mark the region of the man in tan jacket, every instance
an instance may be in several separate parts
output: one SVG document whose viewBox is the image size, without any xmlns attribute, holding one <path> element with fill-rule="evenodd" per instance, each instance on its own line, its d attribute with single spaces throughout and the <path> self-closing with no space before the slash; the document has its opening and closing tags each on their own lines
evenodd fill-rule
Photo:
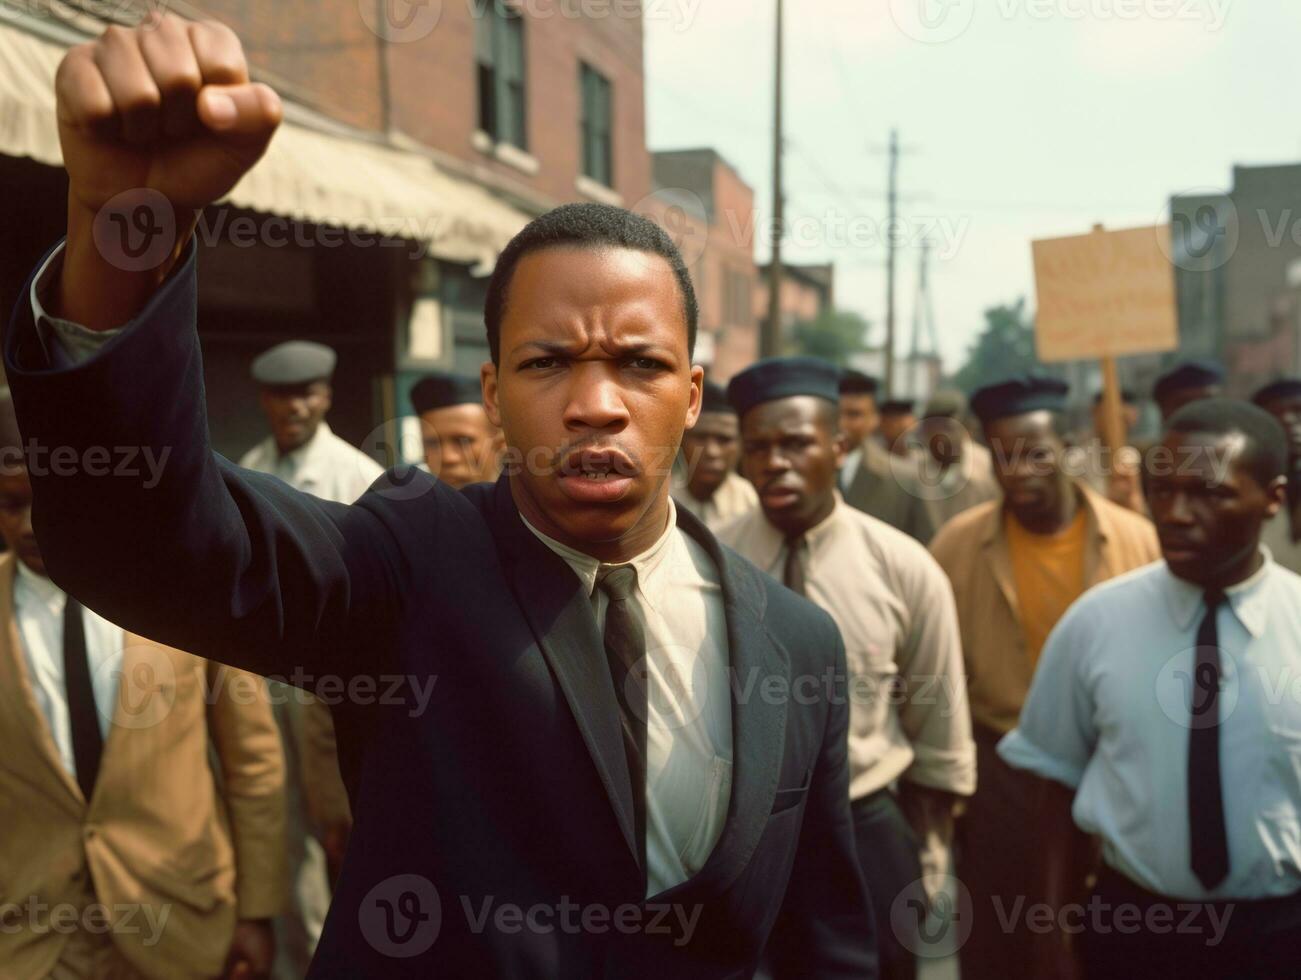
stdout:
<svg viewBox="0 0 1301 980">
<path fill-rule="evenodd" d="M 270 920 L 283 906 L 284 770 L 278 735 L 263 680 L 132 635 L 84 608 L 47 578 L 30 522 L 31 488 L 6 388 L 0 395 L 0 531 L 10 550 L 0 560 L 0 770 L 0 977 L 63 980 L 207 980 L 214 977 L 260 978 L 268 976 L 274 954 Z"/>
<path fill-rule="evenodd" d="M 1031 375 L 981 389 L 971 400 L 994 456 L 994 471 L 1004 492 L 1003 500 L 986 502 L 951 519 L 931 543 L 932 553 L 949 576 L 957 601 L 977 755 L 978 788 L 957 828 L 957 874 L 972 901 L 971 933 L 961 950 L 963 980 L 986 977 L 1007 980 L 1028 976 L 1027 930 L 1017 916 L 1024 905 L 1034 902 L 1034 810 L 1038 785 L 1034 777 L 1010 768 L 994 752 L 997 741 L 1015 726 L 1047 634 L 1070 605 L 1089 587 L 1160 558 L 1155 531 L 1148 519 L 1120 507 L 1067 476 L 1062 467 L 1064 447 L 1057 418 L 1065 404 L 1065 383 Z"/>
</svg>

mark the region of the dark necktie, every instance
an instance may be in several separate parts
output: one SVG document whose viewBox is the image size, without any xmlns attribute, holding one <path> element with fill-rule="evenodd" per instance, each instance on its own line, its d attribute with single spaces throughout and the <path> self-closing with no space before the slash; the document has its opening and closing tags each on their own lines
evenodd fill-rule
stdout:
<svg viewBox="0 0 1301 980">
<path fill-rule="evenodd" d="M 803 562 L 803 551 L 806 539 L 800 535 L 786 539 L 787 552 L 783 577 L 784 584 L 793 591 L 802 596 L 806 596 L 805 572 Z"/>
<path fill-rule="evenodd" d="M 636 586 L 637 574 L 633 567 L 625 565 L 602 570 L 598 578 L 598 586 L 609 598 L 604 627 L 604 646 L 620 710 L 624 747 L 628 765 L 633 799 L 635 835 L 644 884 L 646 871 L 646 765 L 648 698 L 644 632 L 633 607 L 632 596 Z"/>
<path fill-rule="evenodd" d="M 82 606 L 73 597 L 67 596 L 63 620 L 63 650 L 66 693 L 77 781 L 87 802 L 91 799 L 100 763 L 102 751 L 102 739 L 88 661 Z"/>
<path fill-rule="evenodd" d="M 1221 780 L 1219 699 L 1221 678 L 1221 660 L 1216 619 L 1218 608 L 1226 600 L 1222 592 L 1208 592 L 1205 596 L 1206 612 L 1198 629 L 1196 656 L 1192 687 L 1188 782 L 1191 868 L 1205 888 L 1211 890 L 1224 880 L 1230 867 Z"/>
</svg>

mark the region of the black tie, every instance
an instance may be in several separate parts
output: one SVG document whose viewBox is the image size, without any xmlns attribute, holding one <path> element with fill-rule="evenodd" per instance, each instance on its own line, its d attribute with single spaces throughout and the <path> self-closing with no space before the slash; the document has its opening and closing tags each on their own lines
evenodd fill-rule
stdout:
<svg viewBox="0 0 1301 980">
<path fill-rule="evenodd" d="M 1218 608 L 1226 600 L 1222 592 L 1207 592 L 1205 596 L 1206 612 L 1198 629 L 1195 666 L 1192 685 L 1188 785 L 1191 865 L 1195 874 L 1207 890 L 1213 890 L 1226 876 L 1230 866 L 1221 781 L 1219 696 L 1221 679 L 1221 661 L 1216 620 Z"/>
<path fill-rule="evenodd" d="M 73 597 L 67 596 L 65 606 L 63 624 L 63 646 L 65 681 L 74 760 L 77 781 L 87 802 L 91 799 L 99 768 L 102 750 L 102 739 L 89 668 L 82 607 Z"/>
<path fill-rule="evenodd" d="M 644 884 L 646 869 L 646 768 L 648 697 L 644 632 L 633 607 L 632 596 L 638 579 L 634 567 L 624 565 L 603 570 L 598 579 L 598 585 L 609 599 L 604 628 L 604 646 L 620 710 L 624 745 L 629 771 L 634 809 L 635 836 Z"/>
<path fill-rule="evenodd" d="M 793 591 L 802 596 L 806 595 L 805 573 L 802 558 L 802 554 L 806 538 L 800 535 L 786 539 L 787 552 L 783 580 L 784 584 Z"/>
</svg>

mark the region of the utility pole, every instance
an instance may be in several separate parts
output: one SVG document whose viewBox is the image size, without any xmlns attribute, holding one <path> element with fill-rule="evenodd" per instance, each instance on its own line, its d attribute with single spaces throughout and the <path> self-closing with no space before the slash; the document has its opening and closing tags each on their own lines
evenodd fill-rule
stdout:
<svg viewBox="0 0 1301 980">
<path fill-rule="evenodd" d="M 889 170 L 887 196 L 888 218 L 886 229 L 887 250 L 886 329 L 884 361 L 885 398 L 892 398 L 894 394 L 894 364 L 896 328 L 895 315 L 896 244 L 895 228 L 897 207 L 897 180 L 899 149 L 897 129 L 892 129 L 889 147 Z"/>
<path fill-rule="evenodd" d="M 782 239 L 784 232 L 783 153 L 783 0 L 776 0 L 776 54 L 775 61 L 773 197 L 772 250 L 769 271 L 769 305 L 767 318 L 763 325 L 760 340 L 760 357 L 779 356 L 782 346 L 781 300 L 782 268 Z"/>
</svg>

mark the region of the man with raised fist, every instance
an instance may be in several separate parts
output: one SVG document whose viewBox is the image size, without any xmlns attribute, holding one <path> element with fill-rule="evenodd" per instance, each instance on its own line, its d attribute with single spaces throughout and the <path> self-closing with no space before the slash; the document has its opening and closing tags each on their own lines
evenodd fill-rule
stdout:
<svg viewBox="0 0 1301 980">
<path fill-rule="evenodd" d="M 410 468 L 381 479 L 353 506 L 325 501 L 229 463 L 209 448 L 195 317 L 194 216 L 258 161 L 282 114 L 273 92 L 249 81 L 238 42 L 226 29 L 167 16 L 71 51 L 58 75 L 58 104 L 70 186 L 68 238 L 41 263 L 5 337 L 5 362 L 24 435 L 39 448 L 133 445 L 170 453 L 157 481 L 75 472 L 33 477 L 33 523 L 53 579 L 91 608 L 144 635 L 309 688 L 346 692 L 334 710 L 340 758 L 355 822 L 311 977 L 749 977 L 763 955 L 776 977 L 876 977 L 875 947 L 849 810 L 844 646 L 830 617 L 719 546 L 711 532 L 669 500 L 669 474 L 685 428 L 698 417 L 703 370 L 690 363 L 698 316 L 692 283 L 678 250 L 656 224 L 601 204 L 564 206 L 533 221 L 500 255 L 484 311 L 492 360 L 481 367 L 485 409 L 508 446 L 504 477 L 458 491 Z M 176 230 L 146 248 L 121 249 L 122 228 Z"/>
</svg>

